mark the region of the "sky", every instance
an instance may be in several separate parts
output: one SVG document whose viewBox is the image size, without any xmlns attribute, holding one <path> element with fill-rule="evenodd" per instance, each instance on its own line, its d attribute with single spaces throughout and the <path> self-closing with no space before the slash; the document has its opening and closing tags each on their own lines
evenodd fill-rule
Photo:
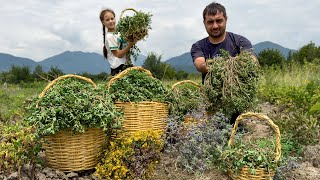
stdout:
<svg viewBox="0 0 320 180">
<path fill-rule="evenodd" d="M 117 22 L 122 11 L 127 8 L 133 8 L 139 11 L 152 13 L 152 22 L 148 37 L 136 44 L 144 56 L 151 52 L 161 55 L 163 61 L 190 51 L 192 44 L 207 36 L 203 23 L 202 14 L 204 7 L 214 1 L 200 0 L 108 0 L 0 0 L 0 53 L 4 53 L 39 61 L 61 53 L 65 51 L 74 51 L 93 52 L 102 54 L 103 39 L 102 28 L 99 18 L 100 11 L 107 7 L 115 10 Z M 223 0 L 217 1 L 226 7 L 228 19 L 227 24 L 227 31 L 242 35 L 249 39 L 253 45 L 265 41 L 270 41 L 291 49 L 298 49 L 312 41 L 319 47 L 320 41 L 320 0 L 314 0 L 308 1 L 302 0 Z M 126 10 L 123 15 L 133 16 L 132 12 Z"/>
</svg>

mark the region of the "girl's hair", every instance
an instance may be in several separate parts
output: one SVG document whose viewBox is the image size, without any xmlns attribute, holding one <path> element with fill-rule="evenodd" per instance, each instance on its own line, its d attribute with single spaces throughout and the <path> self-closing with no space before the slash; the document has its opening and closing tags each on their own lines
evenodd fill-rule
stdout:
<svg viewBox="0 0 320 180">
<path fill-rule="evenodd" d="M 115 14 L 113 10 L 109 9 L 105 9 L 101 11 L 100 14 L 100 22 L 101 20 L 102 25 L 103 35 L 103 44 L 104 42 L 103 50 L 103 54 L 106 59 L 107 59 L 108 55 L 108 50 L 106 49 L 105 40 L 105 36 L 106 32 L 105 31 L 105 27 L 103 23 L 102 23 L 103 22 L 105 13 L 108 12 L 112 13 L 114 16 L 115 18 Z"/>
</svg>

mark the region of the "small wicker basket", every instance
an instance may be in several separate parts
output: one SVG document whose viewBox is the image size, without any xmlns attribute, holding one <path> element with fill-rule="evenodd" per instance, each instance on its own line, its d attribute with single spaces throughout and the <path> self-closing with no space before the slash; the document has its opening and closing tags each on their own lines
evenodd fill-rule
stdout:
<svg viewBox="0 0 320 180">
<path fill-rule="evenodd" d="M 171 88 L 173 92 L 178 94 L 179 93 L 178 90 L 179 88 L 178 87 L 185 84 L 189 84 L 194 86 L 200 89 L 202 86 L 199 84 L 191 80 L 184 80 L 177 82 L 174 84 L 173 84 Z M 197 123 L 197 119 L 194 118 L 190 115 L 184 115 L 183 119 L 183 123 L 188 126 L 189 125 L 193 123 Z M 207 114 L 208 113 L 204 112 L 204 116 L 207 116 Z M 200 121 L 204 121 L 204 119 L 200 119 Z"/>
<path fill-rule="evenodd" d="M 140 130 L 144 131 L 145 130 L 153 130 L 161 132 L 165 130 L 166 126 L 164 119 L 168 117 L 168 104 L 164 103 L 149 101 L 136 102 L 138 103 L 130 102 L 115 102 L 116 107 L 124 112 L 124 120 L 122 124 L 122 129 L 125 133 L 132 134 Z M 138 70 L 144 72 L 149 76 L 153 78 L 153 77 L 150 71 L 140 67 L 136 66 L 128 68 L 117 75 L 110 80 L 107 86 L 108 90 L 112 84 L 119 79 L 123 77 L 127 74 L 132 70 Z"/>
<path fill-rule="evenodd" d="M 44 136 L 43 146 L 45 151 L 46 158 L 50 167 L 66 172 L 85 170 L 91 169 L 95 167 L 99 160 L 98 156 L 105 141 L 106 136 L 102 129 L 96 128 L 87 128 L 84 133 L 78 133 L 72 134 L 71 130 L 66 130 L 60 131 L 54 135 Z M 91 84 L 96 88 L 96 84 L 90 79 L 85 77 L 70 74 L 59 77 L 48 84 L 39 96 L 41 99 L 45 94 L 54 84 L 60 80 L 68 78 L 75 78 L 83 80 Z"/>
<path fill-rule="evenodd" d="M 130 32 L 128 31 L 124 36 L 124 40 L 126 40 L 128 42 L 132 42 L 136 40 L 138 40 L 136 41 L 143 39 L 147 34 L 148 36 L 148 29 L 145 27 L 139 27 L 141 28 L 134 30 L 136 31 Z M 125 11 L 135 11 L 133 12 L 138 13 L 135 9 L 131 8 L 126 8 L 128 9 L 124 9 L 121 13 L 120 17 L 120 21 L 123 16 Z"/>
<path fill-rule="evenodd" d="M 237 118 L 230 137 L 228 144 L 228 146 L 232 146 L 234 143 L 234 138 L 239 122 L 247 118 L 254 118 L 258 120 L 265 121 L 269 124 L 275 133 L 276 137 L 276 145 L 275 152 L 276 150 L 275 161 L 276 164 L 279 160 L 281 156 L 280 130 L 279 129 L 277 125 L 273 123 L 273 121 L 265 115 L 258 113 L 247 112 L 247 113 L 242 114 Z M 272 169 L 268 172 L 263 168 L 256 168 L 255 174 L 254 175 L 250 173 L 250 169 L 248 166 L 244 166 L 238 174 L 234 174 L 233 170 L 232 169 L 228 169 L 229 175 L 233 180 L 258 180 L 256 179 L 263 180 L 267 180 L 272 179 L 275 173 Z"/>
</svg>

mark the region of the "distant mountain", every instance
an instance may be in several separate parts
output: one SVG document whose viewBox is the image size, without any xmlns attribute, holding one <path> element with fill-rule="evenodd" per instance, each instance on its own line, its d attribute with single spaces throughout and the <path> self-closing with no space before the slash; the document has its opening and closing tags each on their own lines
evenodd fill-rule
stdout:
<svg viewBox="0 0 320 180">
<path fill-rule="evenodd" d="M 110 66 L 108 62 L 103 57 L 103 56 L 97 53 L 87 53 L 79 51 L 72 52 L 68 51 L 59 54 L 51 57 L 39 62 L 38 63 L 43 66 L 50 67 L 52 66 L 61 69 L 64 73 L 69 74 L 74 74 L 87 72 L 93 74 L 98 74 L 102 72 L 105 72 L 110 73 Z"/>
<path fill-rule="evenodd" d="M 269 41 L 263 41 L 265 42 L 261 42 L 257 44 L 253 45 L 254 51 L 257 55 L 262 51 L 266 49 L 275 49 L 279 50 L 282 55 L 287 58 L 289 51 L 296 52 L 296 50 L 290 49 Z"/>
<path fill-rule="evenodd" d="M 136 61 L 133 61 L 133 64 L 136 66 L 142 66 L 144 62 L 147 57 L 143 55 L 139 55 Z"/>
<path fill-rule="evenodd" d="M 64 73 L 69 74 L 77 74 L 86 72 L 92 74 L 98 74 L 102 72 L 110 73 L 110 66 L 107 60 L 101 55 L 97 53 L 92 53 L 77 51 L 73 52 L 69 51 L 66 51 L 62 53 L 48 58 L 38 62 L 36 62 L 30 59 L 17 57 L 7 54 L 0 53 L 0 72 L 10 70 L 11 65 L 24 66 L 29 66 L 32 72 L 37 65 L 41 65 L 44 71 L 48 71 L 51 66 L 61 69 Z M 132 62 L 137 66 L 142 66 L 146 58 L 147 57 L 143 55 L 139 55 L 136 62 Z"/>
<path fill-rule="evenodd" d="M 10 70 L 12 65 L 23 66 L 28 66 L 31 68 L 29 69 L 34 69 L 36 67 L 37 63 L 34 61 L 30 59 L 26 58 L 17 57 L 9 54 L 0 53 L 0 72 L 5 71 L 6 71 Z"/>
<path fill-rule="evenodd" d="M 187 52 L 183 54 L 182 55 L 171 58 L 165 61 L 165 62 L 169 64 L 177 70 L 182 70 L 186 72 L 191 73 L 197 72 L 197 71 L 193 64 L 192 58 L 190 54 L 190 52 Z M 286 48 L 275 43 L 273 43 L 269 41 L 264 41 L 266 42 L 262 42 L 255 45 L 253 45 L 254 52 L 258 55 L 262 50 L 269 49 L 275 49 L 279 50 L 281 54 L 286 58 L 290 50 L 293 52 L 296 52 L 296 50 Z"/>
<path fill-rule="evenodd" d="M 183 54 L 182 55 L 171 58 L 164 62 L 170 64 L 171 66 L 177 70 L 182 70 L 189 73 L 197 72 L 197 71 L 193 63 L 191 55 L 189 52 Z"/>
</svg>

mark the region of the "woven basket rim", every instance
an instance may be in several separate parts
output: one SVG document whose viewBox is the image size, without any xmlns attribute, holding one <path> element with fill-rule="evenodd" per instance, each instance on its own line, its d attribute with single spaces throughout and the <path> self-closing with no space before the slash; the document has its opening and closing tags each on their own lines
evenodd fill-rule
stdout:
<svg viewBox="0 0 320 180">
<path fill-rule="evenodd" d="M 171 89 L 173 90 L 174 89 L 180 85 L 185 84 L 190 84 L 195 86 L 199 88 L 203 87 L 199 84 L 191 80 L 181 80 L 183 81 L 176 82 L 176 83 L 172 85 Z"/>
<path fill-rule="evenodd" d="M 275 152 L 276 150 L 275 162 L 277 163 L 279 160 L 281 156 L 281 137 L 279 127 L 275 124 L 273 122 L 269 117 L 263 114 L 259 113 L 247 112 L 248 113 L 244 113 L 237 117 L 228 142 L 228 146 L 232 146 L 234 143 L 234 137 L 237 130 L 238 124 L 244 119 L 251 117 L 253 117 L 258 120 L 266 121 L 270 126 L 273 130 L 276 136 L 276 145 Z"/>
<path fill-rule="evenodd" d="M 127 68 L 123 71 L 122 71 L 111 79 L 108 83 L 107 85 L 107 89 L 110 89 L 111 85 L 118 80 L 126 75 L 131 71 L 134 70 L 138 70 L 144 72 L 149 76 L 153 78 L 154 78 L 151 72 L 148 70 L 144 68 L 138 66 L 134 66 L 132 67 Z"/>
<path fill-rule="evenodd" d="M 98 86 L 89 78 L 73 74 L 68 74 L 66 75 L 60 76 L 49 83 L 43 90 L 39 95 L 39 98 L 42 98 L 49 89 L 55 84 L 59 81 L 67 78 L 74 78 L 78 79 L 83 80 L 93 85 L 95 89 Z"/>
</svg>

